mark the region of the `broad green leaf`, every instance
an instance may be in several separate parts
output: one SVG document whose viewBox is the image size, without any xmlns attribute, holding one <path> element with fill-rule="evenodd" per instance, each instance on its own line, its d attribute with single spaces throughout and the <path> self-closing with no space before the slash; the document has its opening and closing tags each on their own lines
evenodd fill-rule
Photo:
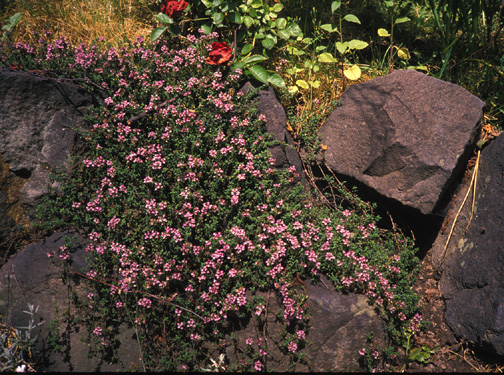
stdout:
<svg viewBox="0 0 504 375">
<path fill-rule="evenodd" d="M 243 22 L 247 28 L 250 28 L 251 25 L 252 27 L 253 21 L 252 17 L 248 16 L 243 16 L 242 19 Z"/>
<path fill-rule="evenodd" d="M 229 14 L 228 12 L 227 18 L 232 22 L 237 24 L 241 24 L 242 22 L 242 18 L 240 14 L 236 12 L 230 12 Z"/>
<path fill-rule="evenodd" d="M 273 48 L 275 44 L 275 40 L 271 38 L 265 38 L 262 42 L 263 47 L 267 49 L 271 49 Z"/>
<path fill-rule="evenodd" d="M 318 80 L 316 81 L 309 81 L 309 84 L 314 88 L 319 88 L 320 86 L 320 81 Z"/>
<path fill-rule="evenodd" d="M 378 35 L 382 37 L 388 37 L 390 36 L 389 32 L 385 29 L 384 28 L 380 28 L 379 30 L 378 28 Z"/>
<path fill-rule="evenodd" d="M 207 35 L 211 33 L 212 32 L 212 28 L 211 25 L 205 24 L 206 25 L 202 25 L 201 27 L 205 35 Z"/>
<path fill-rule="evenodd" d="M 181 34 L 182 30 L 179 24 L 173 23 L 175 24 L 168 25 L 168 29 L 171 35 L 172 35 L 176 36 Z"/>
<path fill-rule="evenodd" d="M 293 95 L 297 93 L 299 90 L 297 86 L 289 86 L 288 89 L 289 93 Z"/>
<path fill-rule="evenodd" d="M 287 73 L 291 75 L 295 75 L 296 73 L 304 71 L 304 69 L 296 67 L 291 68 L 287 69 Z"/>
<path fill-rule="evenodd" d="M 344 54 L 347 51 L 348 47 L 348 42 L 342 42 L 344 43 L 339 42 L 335 42 L 337 43 L 335 44 L 337 49 L 340 54 Z"/>
<path fill-rule="evenodd" d="M 312 38 L 306 37 L 308 38 L 304 38 L 302 42 L 307 45 L 309 45 L 313 42 L 313 38 Z"/>
<path fill-rule="evenodd" d="M 253 55 L 243 60 L 243 63 L 246 65 L 252 64 L 260 62 L 267 60 L 267 58 L 263 56 L 259 55 Z"/>
<path fill-rule="evenodd" d="M 20 20 L 22 17 L 22 13 L 19 12 L 10 17 L 7 23 L 3 26 L 2 30 L 10 31 Z"/>
<path fill-rule="evenodd" d="M 305 54 L 305 51 L 297 49 L 297 48 L 290 46 L 288 47 L 287 48 L 288 52 L 292 55 L 300 56 Z"/>
<path fill-rule="evenodd" d="M 254 47 L 254 46 L 250 44 L 246 44 L 242 49 L 240 53 L 242 55 L 246 55 L 252 51 Z"/>
<path fill-rule="evenodd" d="M 279 74 L 274 73 L 268 77 L 268 82 L 277 87 L 284 88 L 286 86 L 284 81 L 281 76 L 277 75 Z"/>
<path fill-rule="evenodd" d="M 290 34 L 288 30 L 284 29 L 280 30 L 278 30 L 278 35 L 281 39 L 288 40 L 290 38 Z"/>
<path fill-rule="evenodd" d="M 254 65 L 247 69 L 247 71 L 251 73 L 254 78 L 263 83 L 267 83 L 268 78 L 269 76 L 266 70 L 262 67 L 258 65 Z"/>
<path fill-rule="evenodd" d="M 156 40 L 166 31 L 167 27 L 166 27 L 162 26 L 164 27 L 159 27 L 153 30 L 151 34 L 151 41 L 153 42 Z"/>
<path fill-rule="evenodd" d="M 318 72 L 320 70 L 320 66 L 316 64 L 314 64 L 312 69 L 314 73 L 315 71 L 315 73 Z"/>
<path fill-rule="evenodd" d="M 201 1 L 205 6 L 205 7 L 209 8 L 212 7 L 212 2 L 207 0 L 201 0 Z"/>
<path fill-rule="evenodd" d="M 314 65 L 312 62 L 307 60 L 306 62 L 305 60 L 304 66 L 309 69 L 312 69 Z"/>
<path fill-rule="evenodd" d="M 366 48 L 369 44 L 366 42 L 359 40 L 354 39 L 349 42 L 348 43 L 348 48 L 354 50 L 360 50 Z"/>
<path fill-rule="evenodd" d="M 316 52 L 320 52 L 326 50 L 327 48 L 327 46 L 325 46 L 321 45 L 323 46 L 317 46 L 316 48 Z"/>
<path fill-rule="evenodd" d="M 155 16 L 156 20 L 164 24 L 170 24 L 174 23 L 174 20 L 165 14 L 161 13 L 160 13 Z"/>
<path fill-rule="evenodd" d="M 356 80 L 360 78 L 361 74 L 361 70 L 359 66 L 355 64 L 348 69 L 344 71 L 344 75 L 350 80 Z"/>
<path fill-rule="evenodd" d="M 273 12 L 278 13 L 282 10 L 284 6 L 282 4 L 278 3 L 277 3 L 271 8 Z"/>
<path fill-rule="evenodd" d="M 218 12 L 217 12 L 212 15 L 212 18 L 215 25 L 221 25 L 224 19 L 224 13 Z"/>
<path fill-rule="evenodd" d="M 398 24 L 410 21 L 410 18 L 406 17 L 403 17 L 396 19 L 394 23 L 394 24 Z"/>
<path fill-rule="evenodd" d="M 243 68 L 245 64 L 242 62 L 236 62 L 231 65 L 231 70 L 233 70 L 233 71 L 237 69 L 243 69 Z"/>
<path fill-rule="evenodd" d="M 324 30 L 330 32 L 328 33 L 336 32 L 339 30 L 331 24 L 325 24 L 320 26 L 320 28 Z"/>
<path fill-rule="evenodd" d="M 408 60 L 410 58 L 409 51 L 407 48 L 403 47 L 402 48 L 398 48 L 398 57 L 404 60 Z"/>
<path fill-rule="evenodd" d="M 287 25 L 287 20 L 284 18 L 278 18 L 276 21 L 276 27 L 279 29 L 285 29 L 285 28 Z"/>
<path fill-rule="evenodd" d="M 384 3 L 385 3 L 387 7 L 393 7 L 394 5 L 394 1 L 384 1 Z"/>
<path fill-rule="evenodd" d="M 407 68 L 409 69 L 420 70 L 424 71 L 428 71 L 428 68 L 425 66 L 411 66 Z"/>
<path fill-rule="evenodd" d="M 213 4 L 214 7 L 217 7 L 221 5 L 223 0 L 213 0 L 212 4 Z"/>
<path fill-rule="evenodd" d="M 297 80 L 296 83 L 296 85 L 304 89 L 308 89 L 309 87 L 308 83 L 306 81 L 302 80 Z"/>
<path fill-rule="evenodd" d="M 291 35 L 291 36 L 295 37 L 302 36 L 302 31 L 300 27 L 296 24 L 291 24 L 288 28 Z"/>
<path fill-rule="evenodd" d="M 253 8 L 259 8 L 263 6 L 263 4 L 262 0 L 248 0 L 247 3 L 247 5 L 251 6 Z"/>
<path fill-rule="evenodd" d="M 333 13 L 338 9 L 341 7 L 341 1 L 333 1 L 331 5 L 331 12 Z"/>
<path fill-rule="evenodd" d="M 360 20 L 354 15 L 352 14 L 347 14 L 343 19 L 349 22 L 358 23 L 356 24 L 361 24 Z"/>
<path fill-rule="evenodd" d="M 331 53 L 325 52 L 318 56 L 318 61 L 324 63 L 334 63 L 337 61 L 333 56 Z"/>
</svg>

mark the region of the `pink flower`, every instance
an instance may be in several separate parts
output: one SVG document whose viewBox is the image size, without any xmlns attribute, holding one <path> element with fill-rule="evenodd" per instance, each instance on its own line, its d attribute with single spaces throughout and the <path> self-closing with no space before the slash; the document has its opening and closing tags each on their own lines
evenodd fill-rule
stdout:
<svg viewBox="0 0 504 375">
<path fill-rule="evenodd" d="M 255 366 L 254 367 L 256 371 L 262 371 L 263 365 L 261 362 L 261 360 L 260 362 L 259 360 L 255 362 Z"/>
</svg>

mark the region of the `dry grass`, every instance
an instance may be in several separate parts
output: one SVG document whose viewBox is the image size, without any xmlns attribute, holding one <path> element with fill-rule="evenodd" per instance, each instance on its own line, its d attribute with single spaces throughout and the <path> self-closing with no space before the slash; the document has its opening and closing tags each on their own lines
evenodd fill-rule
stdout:
<svg viewBox="0 0 504 375">
<path fill-rule="evenodd" d="M 53 32 L 52 38 L 63 36 L 73 44 L 77 45 L 81 43 L 89 44 L 96 44 L 102 36 L 107 46 L 119 47 L 125 45 L 139 36 L 147 37 L 153 29 L 152 21 L 155 12 L 149 8 L 150 0 L 54 0 L 50 1 L 30 0 L 10 0 L 5 13 L 2 17 L 2 25 L 13 13 L 22 12 L 23 16 L 13 34 L 13 41 L 34 43 L 47 31 Z"/>
</svg>

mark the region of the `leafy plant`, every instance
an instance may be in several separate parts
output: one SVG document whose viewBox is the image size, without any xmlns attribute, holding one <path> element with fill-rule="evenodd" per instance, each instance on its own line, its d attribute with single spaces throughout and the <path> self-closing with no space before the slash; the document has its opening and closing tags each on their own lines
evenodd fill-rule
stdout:
<svg viewBox="0 0 504 375">
<path fill-rule="evenodd" d="M 1 38 L 0 37 L 0 41 L 6 41 L 8 37 L 9 34 L 12 30 L 22 18 L 22 13 L 17 13 L 10 17 L 8 21 L 2 28 L 4 31 Z"/>
<path fill-rule="evenodd" d="M 25 327 L 13 328 L 3 325 L 0 326 L 0 371 L 10 371 L 23 372 L 27 368 L 31 368 L 30 364 L 33 358 L 32 348 L 39 336 L 32 337 L 32 330 L 38 327 L 44 323 L 44 321 L 36 323 L 36 316 L 39 307 L 35 307 L 34 305 L 28 304 L 28 311 L 22 311 L 29 315 L 28 326 Z"/>
</svg>

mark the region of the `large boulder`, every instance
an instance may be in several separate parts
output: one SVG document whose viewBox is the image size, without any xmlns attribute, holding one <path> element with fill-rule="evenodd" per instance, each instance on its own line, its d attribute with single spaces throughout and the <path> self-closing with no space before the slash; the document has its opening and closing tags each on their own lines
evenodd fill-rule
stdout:
<svg viewBox="0 0 504 375">
<path fill-rule="evenodd" d="M 411 70 L 401 70 L 364 83 L 350 86 L 342 96 L 341 106 L 334 110 L 320 129 L 323 144 L 327 145 L 325 156 L 328 166 L 344 179 L 358 182 L 369 188 L 379 196 L 389 200 L 387 204 L 394 203 L 424 215 L 435 213 L 444 194 L 456 179 L 468 159 L 477 139 L 484 103 L 461 87 Z"/>
<path fill-rule="evenodd" d="M 85 241 L 75 233 L 58 232 L 43 241 L 29 245 L 10 259 L 0 270 L 0 315 L 4 321 L 14 327 L 24 327 L 28 325 L 29 315 L 23 312 L 28 310 L 28 303 L 38 308 L 35 324 L 44 322 L 30 333 L 32 338 L 38 336 L 34 347 L 38 361 L 38 369 L 43 371 L 60 372 L 71 372 L 120 371 L 138 365 L 136 359 L 140 357 L 139 350 L 131 330 L 123 327 L 119 338 L 121 345 L 118 349 L 119 362 L 109 363 L 86 355 L 89 349 L 83 341 L 87 336 L 88 329 L 83 321 L 75 320 L 79 315 L 74 303 L 75 298 L 86 302 L 87 295 L 91 290 L 85 279 L 74 273 L 84 273 L 87 268 Z M 51 258 L 47 255 L 53 253 L 59 254 L 60 246 L 67 246 L 71 251 L 70 257 L 71 261 L 70 266 L 64 274 L 57 255 Z"/>
<path fill-rule="evenodd" d="M 472 193 L 457 218 L 457 223 L 451 233 L 453 222 L 466 194 L 468 185 L 457 195 L 454 206 L 449 214 L 450 221 L 444 234 L 439 236 L 433 247 L 433 264 L 441 271 L 440 289 L 446 301 L 446 322 L 458 337 L 471 342 L 477 347 L 490 353 L 504 358 L 504 256 L 504 137 L 500 136 L 481 152 L 478 173 L 473 216 L 471 221 Z M 450 232 L 451 236 L 447 247 L 446 245 Z"/>
<path fill-rule="evenodd" d="M 69 161 L 75 142 L 75 132 L 71 129 L 84 128 L 83 114 L 92 103 L 92 99 L 84 89 L 74 84 L 27 73 L 0 69 L 0 143 L 0 241 L 9 236 L 17 225 L 25 226 L 32 219 L 37 202 L 47 191 L 47 187 L 50 183 L 49 175 Z"/>
<path fill-rule="evenodd" d="M 258 330 L 258 323 L 254 320 L 250 321 L 243 329 L 234 331 L 235 345 L 227 347 L 226 356 L 230 363 L 235 363 L 238 359 L 236 353 L 246 352 L 246 340 L 252 337 L 255 345 L 259 337 L 267 344 L 269 370 L 284 372 L 288 371 L 301 372 L 322 372 L 326 373 L 343 372 L 359 372 L 363 370 L 360 363 L 360 350 L 368 346 L 368 336 L 372 335 L 375 341 L 384 344 L 385 335 L 383 323 L 372 307 L 368 303 L 368 298 L 363 295 L 353 293 L 345 294 L 334 290 L 329 279 L 322 277 L 323 283 L 313 284 L 309 281 L 305 281 L 306 300 L 310 317 L 309 326 L 305 327 L 306 333 L 306 342 L 310 343 L 301 351 L 306 357 L 306 363 L 292 363 L 290 358 L 281 347 L 281 335 L 284 328 L 277 318 L 276 312 L 282 309 L 274 294 L 259 292 L 255 294 L 264 298 L 268 305 L 266 313 L 264 328 Z"/>
</svg>

